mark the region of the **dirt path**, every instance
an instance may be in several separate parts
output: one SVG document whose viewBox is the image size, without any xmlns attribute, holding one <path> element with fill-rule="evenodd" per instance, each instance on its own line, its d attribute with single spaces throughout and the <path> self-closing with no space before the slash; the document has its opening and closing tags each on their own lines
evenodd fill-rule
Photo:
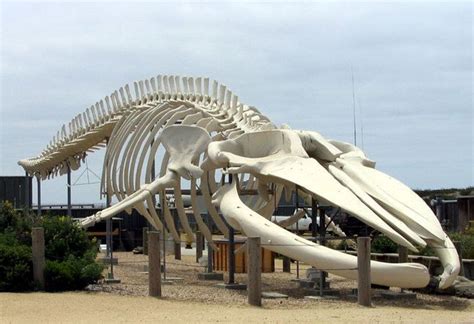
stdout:
<svg viewBox="0 0 474 324">
<path fill-rule="evenodd" d="M 216 305 L 157 299 L 148 297 L 132 296 L 120 296 L 103 293 L 93 293 L 80 292 L 76 293 L 34 293 L 20 294 L 6 293 L 0 294 L 0 323 L 95 323 L 152 322 L 163 321 L 167 323 L 283 323 L 295 322 L 300 323 L 314 323 L 318 321 L 325 323 L 375 323 L 384 322 L 397 323 L 402 322 L 425 323 L 474 323 L 474 309 L 470 301 L 463 310 L 431 309 L 415 309 L 386 306 L 378 306 L 374 308 L 363 308 L 353 304 L 325 301 L 313 301 L 313 307 L 300 309 L 256 308 L 248 306 Z"/>
</svg>

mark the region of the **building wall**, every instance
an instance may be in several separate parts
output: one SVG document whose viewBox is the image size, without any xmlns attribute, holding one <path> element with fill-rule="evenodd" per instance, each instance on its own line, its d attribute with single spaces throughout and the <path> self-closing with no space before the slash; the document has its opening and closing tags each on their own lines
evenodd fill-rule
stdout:
<svg viewBox="0 0 474 324">
<path fill-rule="evenodd" d="M 8 201 L 12 203 L 15 208 L 31 208 L 32 204 L 32 177 L 20 176 L 0 176 L 0 201 Z"/>
</svg>

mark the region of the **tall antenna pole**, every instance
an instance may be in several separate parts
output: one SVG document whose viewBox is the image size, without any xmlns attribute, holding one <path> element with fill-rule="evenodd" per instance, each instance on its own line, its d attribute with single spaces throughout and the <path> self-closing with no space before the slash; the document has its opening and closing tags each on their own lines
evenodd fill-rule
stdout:
<svg viewBox="0 0 474 324">
<path fill-rule="evenodd" d="M 356 127 L 356 111 L 355 96 L 354 77 L 353 68 L 351 64 L 352 87 L 353 105 L 353 129 L 354 135 L 353 133 L 354 139 L 354 145 L 357 146 L 357 142 Z"/>
</svg>

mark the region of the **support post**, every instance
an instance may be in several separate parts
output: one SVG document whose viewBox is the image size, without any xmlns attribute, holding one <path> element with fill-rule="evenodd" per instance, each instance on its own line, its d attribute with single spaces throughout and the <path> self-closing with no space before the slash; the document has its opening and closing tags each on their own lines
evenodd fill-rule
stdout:
<svg viewBox="0 0 474 324">
<path fill-rule="evenodd" d="M 142 238 L 143 244 L 143 253 L 144 255 L 148 255 L 148 231 L 149 231 L 148 227 L 143 227 L 142 230 L 142 234 L 143 240 Z"/>
<path fill-rule="evenodd" d="M 208 273 L 212 273 L 213 271 L 213 250 L 211 244 L 212 242 L 207 241 L 207 250 L 208 256 L 207 261 L 207 271 Z M 207 213 L 206 222 L 208 227 L 211 232 L 211 241 L 212 239 L 212 231 L 210 217 L 209 213 Z"/>
<path fill-rule="evenodd" d="M 369 237 L 358 237 L 357 240 L 358 251 L 357 255 L 358 281 L 358 302 L 360 305 L 370 307 L 371 305 L 371 284 L 370 261 L 370 256 L 371 250 Z"/>
<path fill-rule="evenodd" d="M 181 242 L 175 242 L 174 245 L 174 250 L 175 260 L 181 260 Z"/>
<path fill-rule="evenodd" d="M 325 237 L 326 233 L 325 214 L 325 209 L 320 206 L 319 206 L 318 210 L 319 218 L 319 243 L 321 246 L 325 246 L 326 242 Z M 326 278 L 327 274 L 325 271 L 321 270 L 319 288 L 321 298 L 324 294 L 324 290 L 326 286 Z"/>
<path fill-rule="evenodd" d="M 311 234 L 313 238 L 314 239 L 317 235 L 317 204 L 315 199 L 313 198 L 312 197 L 311 204 L 311 211 L 312 209 L 311 216 L 312 221 L 311 232 L 312 232 Z"/>
<path fill-rule="evenodd" d="M 399 245 L 398 248 L 398 255 L 399 253 L 398 262 L 401 263 L 407 263 L 408 261 L 408 249 L 404 246 Z"/>
<path fill-rule="evenodd" d="M 45 251 L 44 230 L 42 227 L 32 227 L 32 257 L 33 269 L 34 281 L 39 285 L 40 289 L 44 289 L 45 285 L 44 275 L 45 261 Z"/>
<path fill-rule="evenodd" d="M 229 273 L 228 284 L 234 284 L 235 282 L 235 252 L 234 254 L 235 249 L 234 234 L 234 230 L 230 225 L 229 227 L 229 234 L 228 255 L 228 271 Z"/>
<path fill-rule="evenodd" d="M 39 175 L 37 178 L 37 215 L 40 216 L 41 214 L 41 179 Z"/>
<path fill-rule="evenodd" d="M 149 231 L 148 234 L 148 238 L 149 254 L 148 258 L 149 262 L 149 296 L 157 297 L 161 297 L 161 282 L 160 249 L 160 232 L 156 231 Z"/>
<path fill-rule="evenodd" d="M 283 272 L 285 272 L 290 273 L 291 271 L 291 262 L 289 257 L 285 256 L 283 256 Z"/>
<path fill-rule="evenodd" d="M 262 295 L 261 282 L 261 245 L 259 237 L 248 237 L 247 242 L 247 256 L 248 260 L 247 264 L 248 282 L 248 304 L 255 306 L 261 306 L 262 304 L 261 299 Z"/>
<path fill-rule="evenodd" d="M 67 214 L 69 217 L 72 217 L 72 210 L 71 193 L 71 189 L 72 191 L 71 185 L 72 187 L 71 180 L 71 169 L 69 165 L 68 164 L 67 171 L 67 203 L 68 207 Z"/>
<path fill-rule="evenodd" d="M 29 177 L 28 172 L 25 171 L 25 176 L 24 195 L 24 204 L 20 207 L 25 208 L 31 208 L 30 199 L 29 181 Z"/>
<path fill-rule="evenodd" d="M 299 199 L 298 190 L 298 186 L 296 186 L 296 197 L 295 208 L 295 212 L 298 212 L 299 206 Z M 299 279 L 300 277 L 300 271 L 299 264 L 299 260 L 296 260 L 296 278 Z M 298 225 L 299 221 L 297 221 L 296 224 L 296 232 L 298 236 L 299 234 L 299 227 Z"/>
<path fill-rule="evenodd" d="M 201 232 L 200 231 L 196 231 L 196 263 L 199 263 L 199 259 L 202 257 L 203 253 L 203 236 Z"/>
</svg>

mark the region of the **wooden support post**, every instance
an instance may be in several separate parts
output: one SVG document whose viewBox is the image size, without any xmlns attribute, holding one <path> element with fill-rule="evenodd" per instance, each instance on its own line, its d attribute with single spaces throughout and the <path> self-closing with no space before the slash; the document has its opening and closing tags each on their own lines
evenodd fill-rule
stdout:
<svg viewBox="0 0 474 324">
<path fill-rule="evenodd" d="M 398 262 L 401 263 L 407 263 L 408 261 L 408 249 L 404 246 L 399 245 L 398 248 L 399 259 Z"/>
<path fill-rule="evenodd" d="M 357 252 L 358 276 L 358 302 L 360 305 L 370 307 L 371 305 L 371 286 L 370 263 L 370 253 L 371 255 L 370 238 L 368 237 L 358 237 L 357 240 L 358 254 Z"/>
<path fill-rule="evenodd" d="M 283 272 L 285 272 L 290 273 L 291 271 L 291 262 L 289 257 L 285 256 L 283 256 Z"/>
<path fill-rule="evenodd" d="M 261 245 L 259 237 L 249 237 L 247 240 L 247 256 L 248 260 L 247 264 L 248 282 L 248 304 L 255 306 L 262 306 L 261 298 L 262 296 L 261 281 Z"/>
<path fill-rule="evenodd" d="M 196 231 L 196 263 L 199 263 L 199 259 L 202 257 L 203 253 L 203 236 L 201 232 L 200 231 Z"/>
<path fill-rule="evenodd" d="M 149 296 L 157 297 L 161 297 L 161 279 L 160 252 L 160 233 L 157 231 L 148 231 L 148 241 L 149 253 L 148 257 L 149 263 Z"/>
<path fill-rule="evenodd" d="M 143 246 L 143 253 L 144 255 L 148 255 L 148 231 L 149 231 L 148 227 L 144 227 L 142 228 Z"/>
<path fill-rule="evenodd" d="M 42 227 L 32 227 L 32 257 L 33 269 L 34 281 L 39 285 L 40 289 L 44 289 L 45 285 L 44 275 L 45 261 L 45 251 L 44 230 Z"/>
</svg>

